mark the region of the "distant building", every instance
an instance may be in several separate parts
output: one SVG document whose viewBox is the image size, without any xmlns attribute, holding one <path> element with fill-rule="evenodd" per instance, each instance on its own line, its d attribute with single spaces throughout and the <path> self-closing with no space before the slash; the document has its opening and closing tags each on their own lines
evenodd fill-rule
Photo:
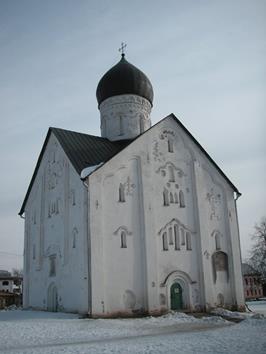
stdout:
<svg viewBox="0 0 266 354">
<path fill-rule="evenodd" d="M 243 280 L 244 290 L 244 295 L 246 300 L 256 299 L 262 297 L 263 297 L 263 287 L 261 281 L 261 274 L 259 273 L 253 268 L 249 265 L 243 262 L 242 267 Z"/>
<path fill-rule="evenodd" d="M 241 194 L 203 148 L 177 118 L 172 113 L 152 127 L 150 117 L 153 101 L 153 88 L 145 74 L 128 62 L 123 53 L 120 62 L 107 72 L 98 84 L 97 97 L 101 120 L 101 137 L 55 128 L 49 130 L 19 214 L 25 217 L 24 306 L 44 310 L 86 313 L 94 317 L 131 316 L 138 314 L 159 314 L 172 310 L 203 311 L 218 306 L 243 309 L 244 305 L 236 200 Z M 214 136 L 220 133 L 213 127 Z"/>
<path fill-rule="evenodd" d="M 0 309 L 13 305 L 17 305 L 18 306 L 22 304 L 22 277 L 16 276 L 12 276 L 11 273 L 5 270 L 0 270 Z"/>
</svg>

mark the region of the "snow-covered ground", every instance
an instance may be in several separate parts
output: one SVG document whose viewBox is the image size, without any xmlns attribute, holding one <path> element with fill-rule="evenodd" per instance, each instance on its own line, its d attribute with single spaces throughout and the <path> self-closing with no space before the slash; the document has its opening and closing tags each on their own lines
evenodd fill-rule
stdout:
<svg viewBox="0 0 266 354">
<path fill-rule="evenodd" d="M 259 313 L 264 314 L 265 318 L 266 316 L 266 299 L 263 301 L 253 301 L 247 302 L 248 307 L 251 311 Z"/>
<path fill-rule="evenodd" d="M 132 319 L 79 319 L 77 315 L 68 314 L 15 310 L 13 311 L 0 311 L 0 353 L 18 354 L 29 354 L 36 353 L 49 354 L 53 353 L 84 354 L 90 353 L 94 354 L 103 353 L 232 353 L 266 353 L 266 319 L 250 317 L 237 324 L 225 320 L 218 316 L 204 317 L 200 319 L 180 313 L 174 313 L 159 317 L 151 317 Z M 231 313 L 226 313 L 229 318 Z"/>
</svg>

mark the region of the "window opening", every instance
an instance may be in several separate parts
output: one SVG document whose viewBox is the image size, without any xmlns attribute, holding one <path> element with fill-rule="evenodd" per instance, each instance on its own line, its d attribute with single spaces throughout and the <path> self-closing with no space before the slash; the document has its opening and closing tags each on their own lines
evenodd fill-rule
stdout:
<svg viewBox="0 0 266 354">
<path fill-rule="evenodd" d="M 215 246 L 216 250 L 220 250 L 221 248 L 220 236 L 217 232 L 215 235 Z"/>
<path fill-rule="evenodd" d="M 168 245 L 167 234 L 165 231 L 162 236 L 163 244 L 163 250 L 167 251 L 168 249 Z"/>
<path fill-rule="evenodd" d="M 174 244 L 173 237 L 173 232 L 172 228 L 173 227 L 169 228 L 169 245 L 173 245 Z"/>
<path fill-rule="evenodd" d="M 175 182 L 174 170 L 173 166 L 168 166 L 169 174 L 169 182 Z"/>
<path fill-rule="evenodd" d="M 183 208 L 185 207 L 185 203 L 184 194 L 182 190 L 181 191 L 180 189 L 179 194 L 180 207 Z"/>
<path fill-rule="evenodd" d="M 122 116 L 119 116 L 119 135 L 123 135 L 124 131 L 123 133 L 123 120 Z"/>
<path fill-rule="evenodd" d="M 181 245 L 185 245 L 185 233 L 183 228 L 180 228 L 181 238 Z"/>
<path fill-rule="evenodd" d="M 163 198 L 164 206 L 169 206 L 169 193 L 167 189 L 165 187 L 163 193 Z"/>
<path fill-rule="evenodd" d="M 192 250 L 191 235 L 189 232 L 186 232 L 186 246 L 187 250 Z"/>
<path fill-rule="evenodd" d="M 121 233 L 121 248 L 127 248 L 127 243 L 126 240 L 127 242 L 126 238 L 126 234 L 123 230 Z"/>
<path fill-rule="evenodd" d="M 178 225 L 174 225 L 174 229 L 175 243 L 175 250 L 180 250 L 180 243 L 179 230 Z"/>
<path fill-rule="evenodd" d="M 119 189 L 119 202 L 125 202 L 125 186 L 121 183 L 120 182 Z"/>
<path fill-rule="evenodd" d="M 50 256 L 50 267 L 49 276 L 55 276 L 56 274 L 56 256 Z"/>
<path fill-rule="evenodd" d="M 141 116 L 139 121 L 140 127 L 140 133 L 141 135 L 144 131 L 144 118 L 142 117 Z"/>
<path fill-rule="evenodd" d="M 174 203 L 174 200 L 172 192 L 170 192 L 170 203 Z"/>
<path fill-rule="evenodd" d="M 168 140 L 168 152 L 171 152 L 172 154 L 173 150 L 173 140 L 169 139 Z"/>
</svg>

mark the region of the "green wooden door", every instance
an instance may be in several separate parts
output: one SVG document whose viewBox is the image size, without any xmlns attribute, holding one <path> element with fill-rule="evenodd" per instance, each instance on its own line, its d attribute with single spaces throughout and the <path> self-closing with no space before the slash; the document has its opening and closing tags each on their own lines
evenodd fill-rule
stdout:
<svg viewBox="0 0 266 354">
<path fill-rule="evenodd" d="M 174 310 L 178 310 L 182 309 L 183 305 L 182 300 L 182 288 L 179 283 L 173 283 L 171 287 L 171 309 Z"/>
</svg>

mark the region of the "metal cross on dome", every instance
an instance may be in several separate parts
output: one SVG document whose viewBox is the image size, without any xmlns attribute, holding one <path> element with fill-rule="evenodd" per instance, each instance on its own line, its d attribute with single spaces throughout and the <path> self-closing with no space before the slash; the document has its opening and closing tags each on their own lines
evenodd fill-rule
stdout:
<svg viewBox="0 0 266 354">
<path fill-rule="evenodd" d="M 121 55 L 124 56 L 125 54 L 124 49 L 126 48 L 127 44 L 123 42 L 122 41 L 121 46 L 119 49 L 119 52 L 121 52 Z"/>
</svg>

